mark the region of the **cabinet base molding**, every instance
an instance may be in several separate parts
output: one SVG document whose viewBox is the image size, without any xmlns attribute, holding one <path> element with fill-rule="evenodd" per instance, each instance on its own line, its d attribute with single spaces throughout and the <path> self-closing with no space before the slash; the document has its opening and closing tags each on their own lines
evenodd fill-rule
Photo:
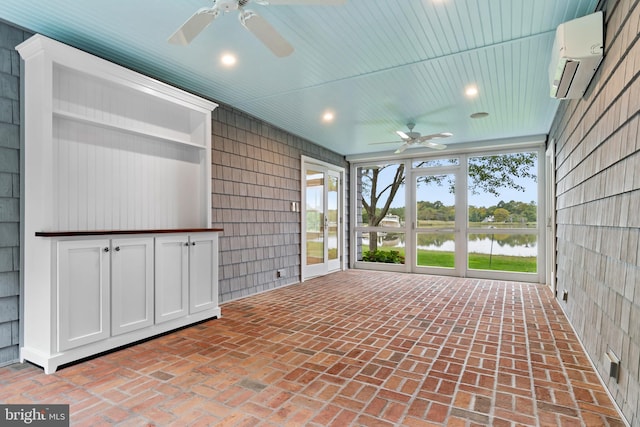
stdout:
<svg viewBox="0 0 640 427">
<path fill-rule="evenodd" d="M 75 348 L 62 352 L 47 354 L 35 348 L 24 346 L 20 348 L 20 359 L 21 363 L 28 361 L 43 368 L 46 374 L 52 374 L 61 366 L 88 358 L 95 357 L 107 352 L 117 351 L 124 347 L 149 339 L 204 321 L 220 318 L 221 314 L 220 308 L 216 308 L 177 319 L 171 320 L 143 329 L 120 335 L 111 337 L 105 340 Z"/>
</svg>

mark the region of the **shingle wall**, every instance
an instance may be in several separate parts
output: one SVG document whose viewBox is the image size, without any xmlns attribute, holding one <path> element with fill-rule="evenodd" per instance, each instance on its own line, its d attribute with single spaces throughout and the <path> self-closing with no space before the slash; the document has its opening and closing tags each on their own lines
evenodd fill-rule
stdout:
<svg viewBox="0 0 640 427">
<path fill-rule="evenodd" d="M 562 102 L 549 135 L 556 142 L 557 219 L 557 280 L 559 292 L 568 291 L 568 301 L 561 303 L 602 378 L 627 419 L 635 426 L 640 426 L 640 160 L 639 124 L 640 120 L 640 0 L 610 0 L 603 2 L 605 14 L 605 57 L 587 93 L 582 99 Z M 622 369 L 618 383 L 609 377 L 609 365 L 605 354 L 609 348 L 620 358 Z"/>
<path fill-rule="evenodd" d="M 222 105 L 213 112 L 212 163 L 212 226 L 224 228 L 224 232 L 220 240 L 220 289 L 221 301 L 226 301 L 301 281 L 301 212 L 290 212 L 290 202 L 301 202 L 301 155 L 343 167 L 348 174 L 348 165 L 342 156 L 327 150 L 227 106 Z M 284 270 L 286 277 L 276 278 L 276 270 Z M 344 188 L 348 190 L 348 182 L 344 182 Z"/>
<path fill-rule="evenodd" d="M 10 363 L 18 359 L 19 327 L 19 264 L 20 180 L 20 58 L 14 47 L 31 35 L 0 21 L 0 365 Z"/>
</svg>

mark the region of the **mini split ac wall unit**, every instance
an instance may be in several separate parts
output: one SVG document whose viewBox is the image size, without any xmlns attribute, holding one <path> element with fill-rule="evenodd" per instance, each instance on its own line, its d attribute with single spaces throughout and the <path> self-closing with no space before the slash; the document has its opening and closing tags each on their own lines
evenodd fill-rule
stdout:
<svg viewBox="0 0 640 427">
<path fill-rule="evenodd" d="M 561 99 L 570 99 L 581 98 L 584 94 L 603 57 L 603 12 L 597 12 L 586 16 L 563 23 L 557 27 L 549 69 L 551 89 L 550 96 Z"/>
</svg>

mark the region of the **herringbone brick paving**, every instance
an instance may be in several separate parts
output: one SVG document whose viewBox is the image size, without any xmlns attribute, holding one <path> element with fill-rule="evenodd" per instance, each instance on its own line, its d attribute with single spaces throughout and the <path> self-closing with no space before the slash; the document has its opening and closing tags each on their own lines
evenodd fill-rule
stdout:
<svg viewBox="0 0 640 427">
<path fill-rule="evenodd" d="M 548 287 L 534 284 L 349 270 L 221 305 L 224 316 L 62 369 L 51 375 L 27 363 L 0 368 L 0 403 L 69 403 L 73 426 L 338 426 L 624 426 Z"/>
</svg>

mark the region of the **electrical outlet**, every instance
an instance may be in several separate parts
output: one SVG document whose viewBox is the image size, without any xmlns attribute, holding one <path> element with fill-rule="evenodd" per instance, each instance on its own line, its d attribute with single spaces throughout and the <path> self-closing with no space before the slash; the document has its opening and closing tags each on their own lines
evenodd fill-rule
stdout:
<svg viewBox="0 0 640 427">
<path fill-rule="evenodd" d="M 609 374 L 610 377 L 615 379 L 616 383 L 619 382 L 620 370 L 620 360 L 611 349 L 608 349 L 605 355 L 608 360 L 610 365 Z"/>
<path fill-rule="evenodd" d="M 285 273 L 284 270 L 277 270 L 276 274 L 276 278 L 281 278 L 285 277 Z"/>
</svg>

